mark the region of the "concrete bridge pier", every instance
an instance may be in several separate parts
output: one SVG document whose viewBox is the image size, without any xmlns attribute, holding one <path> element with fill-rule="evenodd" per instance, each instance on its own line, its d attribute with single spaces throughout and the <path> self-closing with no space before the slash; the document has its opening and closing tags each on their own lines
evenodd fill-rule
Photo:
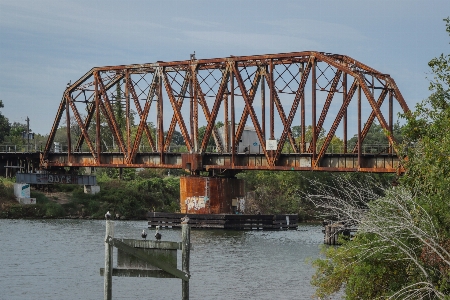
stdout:
<svg viewBox="0 0 450 300">
<path fill-rule="evenodd" d="M 192 214 L 229 214 L 244 213 L 245 207 L 245 202 L 244 181 L 236 178 L 217 177 L 187 176 L 180 178 L 180 203 L 181 213 Z"/>
<path fill-rule="evenodd" d="M 84 185 L 84 192 L 85 194 L 89 194 L 94 195 L 100 192 L 100 186 L 96 185 Z"/>
</svg>

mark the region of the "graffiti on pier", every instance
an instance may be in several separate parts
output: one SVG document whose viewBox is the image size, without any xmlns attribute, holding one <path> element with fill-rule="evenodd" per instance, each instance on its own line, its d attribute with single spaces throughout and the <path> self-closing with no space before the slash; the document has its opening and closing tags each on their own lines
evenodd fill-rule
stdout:
<svg viewBox="0 0 450 300">
<path fill-rule="evenodd" d="M 95 176 L 89 175 L 83 175 L 61 174 L 39 173 L 16 173 L 16 182 L 20 182 L 34 184 L 66 184 L 91 185 L 96 185 L 96 180 Z"/>
<path fill-rule="evenodd" d="M 191 197 L 187 197 L 185 200 L 185 204 L 187 208 L 188 211 L 195 210 L 197 211 L 198 210 L 206 208 L 209 203 L 209 198 L 206 196 L 193 196 Z"/>
</svg>

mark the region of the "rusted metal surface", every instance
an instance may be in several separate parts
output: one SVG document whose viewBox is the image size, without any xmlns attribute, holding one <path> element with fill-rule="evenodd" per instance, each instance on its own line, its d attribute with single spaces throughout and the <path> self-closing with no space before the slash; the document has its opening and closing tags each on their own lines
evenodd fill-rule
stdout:
<svg viewBox="0 0 450 300">
<path fill-rule="evenodd" d="M 239 199 L 244 197 L 244 185 L 243 180 L 232 178 L 210 177 L 188 176 L 186 177 L 180 177 L 180 205 L 181 213 L 208 214 L 224 214 L 235 213 L 233 206 L 233 199 Z"/>
<path fill-rule="evenodd" d="M 316 128 L 316 93 L 317 87 L 316 64 L 316 60 L 314 56 L 312 58 L 312 88 L 311 86 L 312 93 L 311 97 L 312 107 L 312 139 L 312 150 L 309 152 L 312 152 L 312 161 L 315 166 L 316 164 L 316 159 L 320 160 L 316 158 L 317 141 Z M 329 135 L 330 137 L 331 132 L 331 130 Z"/>
<path fill-rule="evenodd" d="M 384 167 L 374 163 L 367 164 L 367 159 L 361 147 L 372 124 L 377 121 L 386 132 L 392 133 L 394 104 L 404 112 L 408 111 L 408 107 L 394 80 L 388 75 L 380 72 L 348 56 L 321 52 L 307 51 L 302 52 L 206 59 L 196 59 L 194 54 L 190 60 L 103 67 L 93 68 L 73 84 L 69 84 L 64 92 L 40 163 L 42 167 L 48 169 L 67 166 L 184 168 L 190 162 L 192 174 L 212 168 L 237 170 L 260 168 L 270 170 L 280 170 L 291 167 L 295 169 L 351 171 L 355 169 L 376 172 L 395 172 L 400 164 L 393 146 L 396 139 L 391 133 L 388 137 L 390 157 L 396 161 L 395 166 Z M 348 128 L 358 128 L 358 142 L 348 155 L 357 154 L 356 165 L 340 164 L 334 166 L 336 159 L 331 162 L 329 158 L 331 142 L 339 127 L 343 129 L 343 154 L 347 152 Z M 261 149 L 255 164 L 245 162 L 248 156 L 236 150 L 246 125 L 253 127 L 257 137 L 255 142 Z M 58 127 L 66 127 L 67 136 L 64 153 L 52 153 L 52 147 Z M 352 124 L 347 115 L 350 103 L 363 103 L 370 111 L 364 110 L 368 117 L 358 114 L 358 124 Z M 286 157 L 291 157 L 294 162 L 301 153 L 311 158 L 310 166 L 291 165 Z M 219 138 L 218 125 L 230 123 L 230 132 L 226 131 L 225 139 Z M 266 139 L 277 140 L 276 150 L 266 150 Z M 223 156 L 223 161 L 209 164 L 214 152 Z M 300 135 L 293 135 L 293 126 L 299 126 Z M 326 138 L 318 141 L 322 129 L 326 130 Z M 307 127 L 312 129 L 311 138 L 305 138 Z M 177 153 L 171 152 L 175 145 L 180 148 Z M 383 106 L 384 100 L 388 95 L 389 103 Z M 335 95 L 343 93 L 343 101 Z M 65 122 L 60 122 L 65 112 Z M 378 158 L 385 160 L 382 152 Z M 125 108 L 121 116 L 120 107 Z M 382 112 L 388 116 L 387 122 Z"/>
<path fill-rule="evenodd" d="M 324 154 L 319 164 L 314 165 L 312 162 L 312 154 L 308 153 L 299 154 L 293 153 L 284 153 L 280 155 L 277 166 L 273 166 L 268 163 L 264 154 L 238 154 L 234 155 L 234 164 L 232 164 L 233 155 L 224 153 L 206 153 L 202 155 L 197 154 L 165 153 L 164 164 L 160 160 L 160 153 L 138 153 L 133 166 L 137 168 L 157 168 L 184 169 L 189 170 L 196 174 L 198 170 L 227 170 L 231 169 L 238 170 L 282 170 L 344 172 L 352 172 L 356 171 L 365 172 L 387 172 L 394 173 L 403 171 L 400 161 L 396 155 L 386 153 L 376 154 L 362 154 L 360 157 L 360 164 L 358 164 L 358 154 L 348 153 L 344 154 L 340 153 L 334 153 Z M 53 167 L 82 167 L 88 165 L 98 166 L 117 167 L 123 168 L 129 166 L 123 158 L 122 153 L 103 153 L 102 158 L 104 161 L 103 165 L 95 165 L 95 162 L 90 153 L 77 153 L 72 156 L 71 162 L 68 161 L 67 153 L 50 153 L 46 165 Z"/>
<path fill-rule="evenodd" d="M 186 153 L 182 153 L 181 156 L 182 164 L 182 168 L 186 170 L 190 170 L 194 171 L 197 170 L 201 170 L 203 169 L 202 160 L 202 155 L 197 153 L 191 153 L 193 154 Z"/>
</svg>

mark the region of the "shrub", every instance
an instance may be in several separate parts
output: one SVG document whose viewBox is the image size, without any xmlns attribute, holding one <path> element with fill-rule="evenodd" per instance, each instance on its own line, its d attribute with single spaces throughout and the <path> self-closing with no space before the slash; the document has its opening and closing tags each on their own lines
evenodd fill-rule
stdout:
<svg viewBox="0 0 450 300">
<path fill-rule="evenodd" d="M 45 217 L 56 218 L 65 216 L 65 212 L 63 207 L 59 204 L 54 202 L 49 202 L 45 204 Z"/>
</svg>

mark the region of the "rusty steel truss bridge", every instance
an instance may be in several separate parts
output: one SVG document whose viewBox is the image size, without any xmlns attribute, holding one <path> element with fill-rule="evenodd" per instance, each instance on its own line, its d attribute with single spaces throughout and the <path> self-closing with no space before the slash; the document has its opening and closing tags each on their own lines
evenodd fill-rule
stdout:
<svg viewBox="0 0 450 300">
<path fill-rule="evenodd" d="M 225 58 L 198 59 L 192 54 L 190 60 L 93 68 L 74 83 L 68 84 L 64 92 L 46 145 L 39 157 L 39 167 L 49 170 L 65 167 L 172 168 L 189 169 L 193 175 L 203 171 L 222 173 L 228 171 L 237 172 L 241 170 L 295 170 L 383 172 L 402 172 L 401 161 L 396 152 L 393 131 L 395 108 L 400 112 L 408 112 L 408 107 L 393 78 L 345 55 L 308 51 L 300 52 L 250 56 L 233 56 Z M 388 145 L 382 149 L 368 151 L 363 142 L 375 120 L 387 134 Z M 251 130 L 253 138 L 252 144 L 242 150 L 243 136 L 246 130 Z M 64 130 L 64 141 L 55 145 L 55 136 Z M 349 144 L 350 132 L 354 134 L 353 144 Z M 335 142 L 338 137 L 341 141 L 338 147 Z"/>
</svg>

